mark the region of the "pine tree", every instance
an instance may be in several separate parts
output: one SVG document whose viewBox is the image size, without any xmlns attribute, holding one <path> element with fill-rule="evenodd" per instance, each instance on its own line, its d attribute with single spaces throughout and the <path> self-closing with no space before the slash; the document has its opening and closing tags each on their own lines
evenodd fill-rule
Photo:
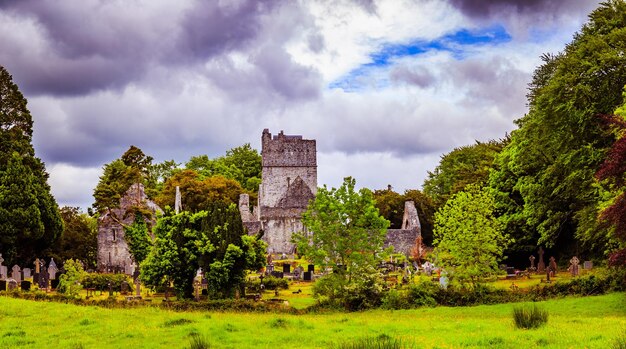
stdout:
<svg viewBox="0 0 626 349">
<path fill-rule="evenodd" d="M 63 225 L 56 202 L 47 183 L 48 174 L 42 161 L 36 157 L 32 143 L 32 118 L 27 106 L 27 101 L 13 82 L 11 76 L 6 69 L 0 66 L 0 251 L 8 264 L 28 264 L 57 240 L 63 231 Z"/>
</svg>

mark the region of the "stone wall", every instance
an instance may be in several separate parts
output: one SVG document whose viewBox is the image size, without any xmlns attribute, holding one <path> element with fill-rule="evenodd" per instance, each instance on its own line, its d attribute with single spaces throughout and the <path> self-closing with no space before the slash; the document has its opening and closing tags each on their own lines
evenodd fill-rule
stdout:
<svg viewBox="0 0 626 349">
<path fill-rule="evenodd" d="M 133 214 L 128 212 L 134 207 L 144 206 L 153 213 L 151 219 L 146 220 L 150 229 L 155 223 L 156 213 L 162 211 L 156 204 L 147 198 L 142 184 L 133 184 L 121 199 L 119 208 L 112 209 L 108 212 L 101 215 L 98 220 L 98 270 L 102 272 L 124 272 L 131 275 L 134 270 L 133 261 L 125 238 L 124 227 L 133 223 L 135 218 Z"/>
</svg>

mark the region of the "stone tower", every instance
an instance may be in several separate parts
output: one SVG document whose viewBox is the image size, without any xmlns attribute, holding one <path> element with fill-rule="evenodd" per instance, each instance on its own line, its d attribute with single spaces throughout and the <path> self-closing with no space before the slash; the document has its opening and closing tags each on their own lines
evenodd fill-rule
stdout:
<svg viewBox="0 0 626 349">
<path fill-rule="evenodd" d="M 299 136 L 284 135 L 282 131 L 273 137 L 267 128 L 262 133 L 262 181 L 259 191 L 258 206 L 251 215 L 247 196 L 240 197 L 240 209 L 242 213 L 242 219 L 250 234 L 262 229 L 264 233 L 263 239 L 268 243 L 268 253 L 294 253 L 294 246 L 290 241 L 292 233 L 304 230 L 301 220 L 301 215 L 305 211 L 309 201 L 315 197 L 317 187 L 316 140 L 306 140 Z"/>
</svg>

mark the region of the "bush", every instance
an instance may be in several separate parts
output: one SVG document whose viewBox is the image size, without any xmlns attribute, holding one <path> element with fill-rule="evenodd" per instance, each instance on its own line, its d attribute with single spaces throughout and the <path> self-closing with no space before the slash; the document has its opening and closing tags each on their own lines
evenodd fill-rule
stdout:
<svg viewBox="0 0 626 349">
<path fill-rule="evenodd" d="M 125 280 L 129 285 L 129 291 L 134 291 L 133 283 L 132 279 L 128 275 L 122 274 L 107 274 L 92 273 L 84 275 L 81 282 L 84 288 L 93 288 L 99 291 L 109 291 L 109 284 L 110 282 L 113 292 L 121 292 L 121 285 Z"/>
<path fill-rule="evenodd" d="M 419 307 L 422 306 L 427 306 L 432 307 L 438 304 L 435 299 L 437 292 L 441 291 L 437 285 L 430 282 L 425 282 L 414 285 L 411 285 L 407 293 L 408 302 L 413 306 Z"/>
<path fill-rule="evenodd" d="M 526 329 L 530 329 L 537 328 L 547 323 L 548 319 L 548 315 L 547 311 L 542 308 L 538 307 L 536 304 L 531 307 L 524 306 L 520 307 L 515 307 L 513 311 L 513 316 L 515 324 L 517 328 Z"/>
<path fill-rule="evenodd" d="M 398 349 L 405 348 L 401 340 L 392 338 L 387 335 L 383 334 L 376 337 L 372 337 L 364 338 L 356 340 L 349 342 L 341 343 L 338 345 L 334 346 L 334 348 L 339 349 Z"/>
<path fill-rule="evenodd" d="M 387 309 L 407 309 L 411 308 L 411 304 L 408 301 L 408 297 L 405 295 L 394 289 L 392 289 L 386 293 L 382 300 L 382 308 Z"/>
</svg>

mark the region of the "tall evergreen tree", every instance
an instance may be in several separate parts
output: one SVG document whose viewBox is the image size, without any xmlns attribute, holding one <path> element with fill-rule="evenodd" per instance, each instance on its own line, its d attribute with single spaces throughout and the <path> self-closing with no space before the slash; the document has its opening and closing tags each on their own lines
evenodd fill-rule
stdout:
<svg viewBox="0 0 626 349">
<path fill-rule="evenodd" d="M 0 250 L 7 264 L 19 263 L 24 265 L 29 263 L 58 239 L 64 229 L 57 204 L 50 192 L 50 188 L 47 182 L 48 175 L 42 161 L 36 157 L 32 142 L 32 131 L 33 121 L 27 106 L 27 101 L 13 82 L 11 76 L 6 69 L 0 66 Z"/>
</svg>

